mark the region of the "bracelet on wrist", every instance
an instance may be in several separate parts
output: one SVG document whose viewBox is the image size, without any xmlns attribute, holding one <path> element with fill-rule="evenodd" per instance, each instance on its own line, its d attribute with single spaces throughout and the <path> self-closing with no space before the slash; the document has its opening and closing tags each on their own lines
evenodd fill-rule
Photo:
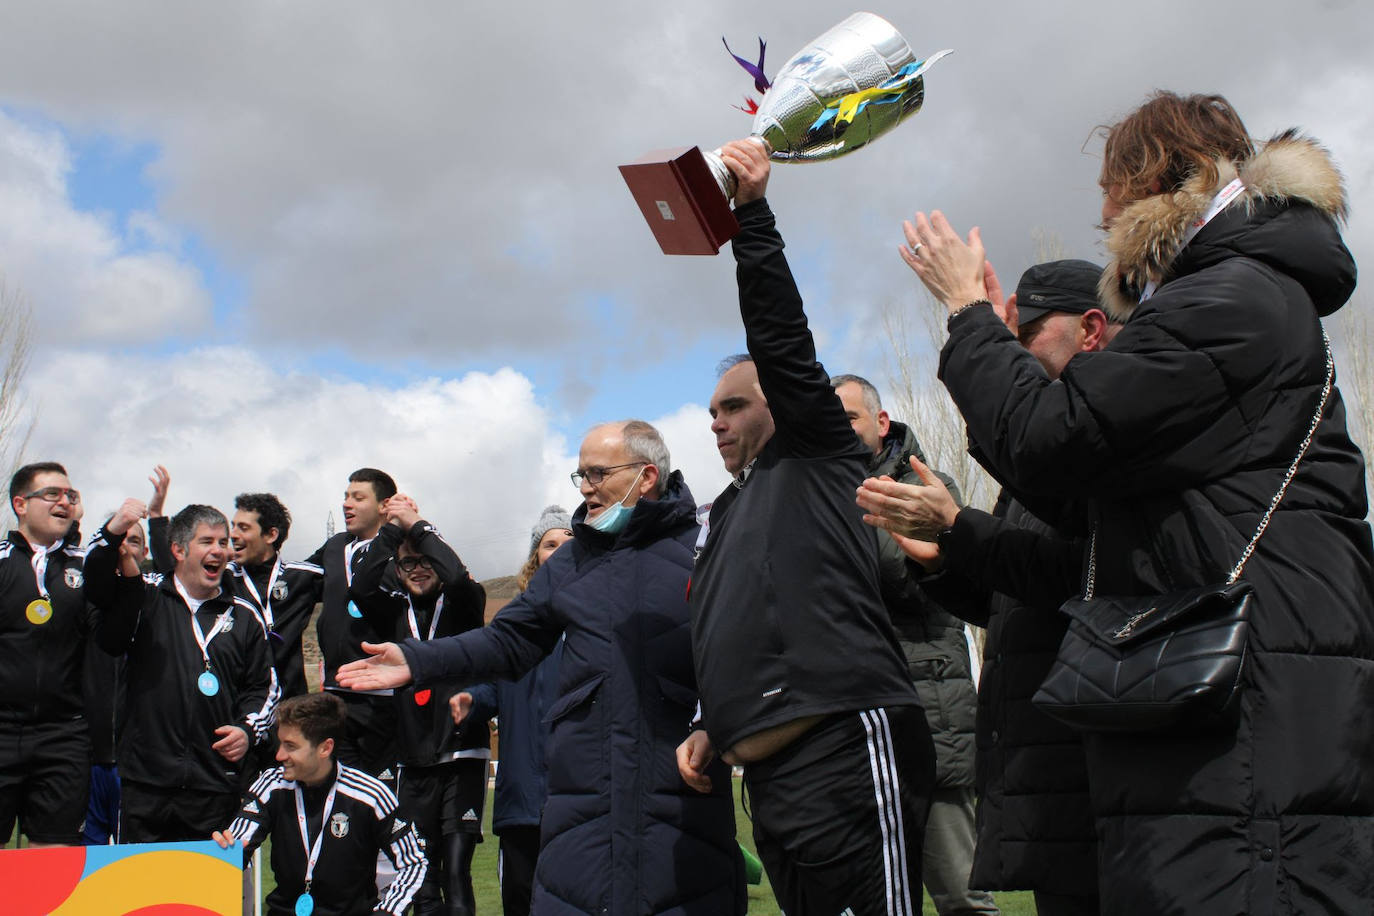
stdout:
<svg viewBox="0 0 1374 916">
<path fill-rule="evenodd" d="M 990 300 L 986 299 L 977 299 L 961 306 L 950 313 L 949 320 L 952 320 L 974 307 L 984 305 L 991 306 Z"/>
</svg>

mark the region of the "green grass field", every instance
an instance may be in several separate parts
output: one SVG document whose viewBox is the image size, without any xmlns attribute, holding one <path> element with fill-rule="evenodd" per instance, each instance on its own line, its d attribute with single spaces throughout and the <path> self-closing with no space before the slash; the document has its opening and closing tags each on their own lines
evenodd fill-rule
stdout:
<svg viewBox="0 0 1374 916">
<path fill-rule="evenodd" d="M 473 863 L 473 879 L 478 913 L 482 916 L 493 916 L 502 912 L 497 874 L 497 839 L 491 832 L 491 797 L 489 792 L 484 819 L 485 842 L 478 846 Z M 765 873 L 762 884 L 748 887 L 749 913 L 761 916 L 780 916 L 780 910 L 769 886 Z M 1035 910 L 1031 893 L 1001 893 L 996 895 L 997 902 L 1006 916 L 1034 916 Z M 739 793 L 736 785 L 736 813 L 737 835 L 740 842 L 753 852 L 754 846 L 749 821 L 739 804 Z M 928 897 L 924 900 L 923 913 L 934 916 L 935 910 Z M 272 887 L 270 872 L 264 875 L 264 894 Z M 268 860 L 264 851 L 264 864 Z"/>
</svg>

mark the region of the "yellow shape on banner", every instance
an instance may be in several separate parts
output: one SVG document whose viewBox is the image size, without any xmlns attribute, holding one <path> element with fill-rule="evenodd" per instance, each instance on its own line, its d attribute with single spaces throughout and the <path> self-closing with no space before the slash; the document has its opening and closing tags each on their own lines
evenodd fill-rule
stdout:
<svg viewBox="0 0 1374 916">
<path fill-rule="evenodd" d="M 52 916 L 104 916 L 127 913 L 158 905 L 179 904 L 194 906 L 221 916 L 240 916 L 242 909 L 242 872 L 229 863 L 203 854 L 174 850 L 165 850 L 140 854 L 116 861 L 94 872 L 78 884 L 68 899 L 52 911 Z"/>
</svg>

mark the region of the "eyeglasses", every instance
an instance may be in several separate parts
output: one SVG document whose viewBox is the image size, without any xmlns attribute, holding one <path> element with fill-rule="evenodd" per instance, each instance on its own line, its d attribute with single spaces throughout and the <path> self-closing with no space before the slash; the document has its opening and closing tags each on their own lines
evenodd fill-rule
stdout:
<svg viewBox="0 0 1374 916">
<path fill-rule="evenodd" d="M 596 486 L 602 483 L 611 472 L 621 469 L 632 467 L 646 466 L 649 462 L 640 461 L 606 467 L 591 467 L 575 471 L 570 474 L 570 478 L 574 486 L 580 488 L 584 479 L 592 486 Z"/>
<path fill-rule="evenodd" d="M 432 570 L 433 566 L 429 558 L 422 556 L 410 556 L 397 559 L 397 565 L 403 572 L 412 572 L 418 567 Z"/>
<path fill-rule="evenodd" d="M 50 503 L 57 503 L 65 496 L 72 505 L 77 505 L 80 501 L 80 493 L 73 488 L 55 487 L 46 487 L 24 495 L 24 499 L 38 499 Z"/>
</svg>

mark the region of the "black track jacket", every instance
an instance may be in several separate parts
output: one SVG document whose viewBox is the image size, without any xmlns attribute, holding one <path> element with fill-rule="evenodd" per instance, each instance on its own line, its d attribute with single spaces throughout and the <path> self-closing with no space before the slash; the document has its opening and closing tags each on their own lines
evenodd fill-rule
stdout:
<svg viewBox="0 0 1374 916">
<path fill-rule="evenodd" d="M 252 605 L 223 592 L 201 605 L 196 618 L 207 637 L 220 615 L 230 615 L 232 624 L 213 637 L 207 648 L 220 690 L 207 698 L 196 687 L 205 664 L 191 627 L 189 609 L 176 589 L 172 575 L 149 574 L 138 579 L 117 576 L 118 548 L 124 537 L 102 528 L 92 541 L 86 557 L 85 586 L 87 599 L 101 611 L 95 635 L 101 648 L 112 655 L 127 654 L 128 701 L 127 720 L 119 747 L 119 773 L 124 779 L 160 787 L 237 794 L 239 765 L 228 761 L 210 747 L 219 739 L 213 730 L 227 724 L 245 729 L 254 745 L 268 739 L 279 691 L 264 628 Z"/>
<path fill-rule="evenodd" d="M 690 592 L 694 656 L 704 724 L 716 748 L 725 749 L 755 732 L 809 715 L 900 705 L 919 705 L 880 593 L 876 532 L 864 523 L 854 498 L 871 456 L 854 432 L 817 356 L 799 295 L 782 250 L 783 244 L 766 201 L 760 199 L 735 209 L 742 229 L 733 242 L 746 340 L 775 423 L 775 432 L 740 483 L 731 484 L 712 504 L 708 538 L 695 566 Z"/>
<path fill-rule="evenodd" d="M 302 799 L 312 848 L 322 829 L 326 831 L 312 875 L 311 890 L 315 916 L 357 916 L 377 912 L 401 916 L 423 881 L 427 867 L 423 849 L 413 823 L 397 814 L 397 798 L 383 783 L 361 771 L 336 763 L 333 778 L 321 786 L 302 789 Z M 251 788 L 228 832 L 237 840 L 246 840 L 245 863 L 264 839 L 271 838 L 271 865 L 278 886 L 266 898 L 268 916 L 292 916 L 303 888 L 308 859 L 296 812 L 296 782 L 286 779 L 280 766 L 264 771 Z M 379 903 L 375 879 L 378 853 L 386 853 L 398 872 Z M 336 790 L 327 825 L 323 821 L 323 808 L 331 786 Z"/>
<path fill-rule="evenodd" d="M 28 608 L 41 598 L 33 563 L 36 553 L 22 534 L 14 530 L 0 544 L 0 650 L 5 660 L 0 667 L 0 726 L 41 723 L 79 719 L 83 712 L 82 675 L 85 643 L 91 620 L 82 592 L 82 548 L 64 540 L 48 553 L 44 582 L 51 608 L 49 612 L 37 605 L 31 614 Z"/>
<path fill-rule="evenodd" d="M 413 606 L 415 631 L 411 629 L 411 599 L 397 581 L 393 560 L 406 533 L 396 524 L 384 524 L 356 569 L 350 594 L 371 625 L 385 638 L 400 643 L 411 637 L 423 640 L 452 636 L 484 625 L 485 591 L 472 577 L 454 550 L 430 523 L 420 520 L 407 532 L 421 554 L 428 558 L 441 585 L 443 603 L 435 626 L 436 601 L 416 601 Z M 461 727 L 454 726 L 449 708 L 449 698 L 464 689 L 466 685 L 450 681 L 419 689 L 412 686 L 395 691 L 399 761 L 409 766 L 427 766 L 449 762 L 460 757 L 489 757 L 490 736 L 486 717 L 469 716 Z"/>
</svg>

